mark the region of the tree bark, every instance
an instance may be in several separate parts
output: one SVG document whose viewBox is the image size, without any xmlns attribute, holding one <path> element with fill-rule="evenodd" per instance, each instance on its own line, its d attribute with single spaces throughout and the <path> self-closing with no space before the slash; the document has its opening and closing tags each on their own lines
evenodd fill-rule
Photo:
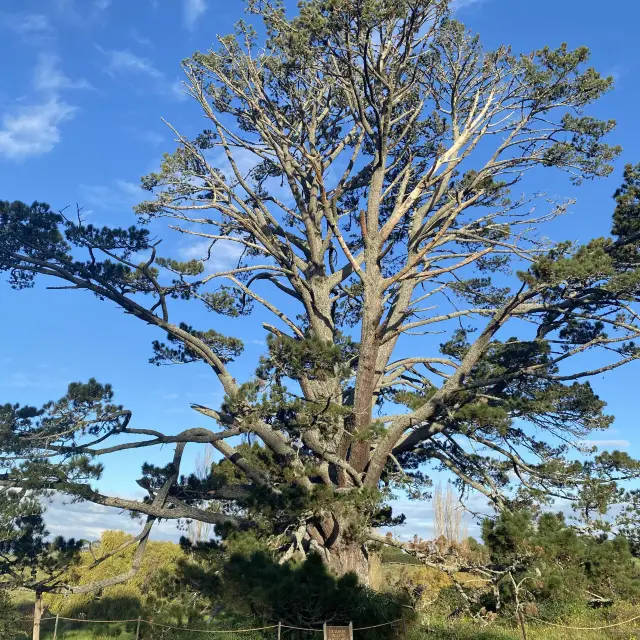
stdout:
<svg viewBox="0 0 640 640">
<path fill-rule="evenodd" d="M 335 575 L 340 577 L 348 573 L 355 573 L 360 583 L 369 586 L 369 561 L 366 547 L 360 542 L 349 537 L 344 537 L 343 532 L 348 530 L 349 521 L 345 522 L 334 515 L 306 530 L 313 541 L 311 548 L 320 553 L 328 570 Z"/>
<path fill-rule="evenodd" d="M 350 542 L 342 541 L 326 551 L 325 562 L 329 570 L 337 576 L 342 576 L 348 573 L 355 573 L 360 583 L 367 586 L 369 585 L 369 566 L 368 555 L 364 546 L 357 542 Z"/>
<path fill-rule="evenodd" d="M 40 640 L 40 635 L 41 619 L 43 614 L 44 608 L 44 604 L 42 594 L 41 592 L 36 592 L 36 596 L 35 601 L 34 608 L 33 625 L 32 640 Z"/>
<path fill-rule="evenodd" d="M 353 423 L 350 428 L 355 439 L 351 444 L 348 460 L 352 467 L 359 472 L 364 472 L 369 464 L 371 444 L 369 439 L 362 436 L 371 427 L 373 405 L 375 398 L 375 392 L 381 372 L 377 370 L 378 357 L 380 349 L 380 342 L 378 332 L 378 326 L 382 316 L 382 307 L 380 303 L 381 292 L 378 282 L 380 277 L 377 265 L 371 269 L 375 273 L 371 276 L 372 284 L 365 282 L 365 307 L 363 313 L 362 327 L 358 363 L 358 369 L 354 392 Z"/>
</svg>

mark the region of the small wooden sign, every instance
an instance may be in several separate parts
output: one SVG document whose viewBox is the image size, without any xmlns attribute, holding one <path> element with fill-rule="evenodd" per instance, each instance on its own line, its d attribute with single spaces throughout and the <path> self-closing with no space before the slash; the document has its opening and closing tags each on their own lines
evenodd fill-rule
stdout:
<svg viewBox="0 0 640 640">
<path fill-rule="evenodd" d="M 323 627 L 324 635 L 324 640 L 353 640 L 353 627 L 351 622 L 348 626 L 329 626 L 325 623 Z"/>
</svg>

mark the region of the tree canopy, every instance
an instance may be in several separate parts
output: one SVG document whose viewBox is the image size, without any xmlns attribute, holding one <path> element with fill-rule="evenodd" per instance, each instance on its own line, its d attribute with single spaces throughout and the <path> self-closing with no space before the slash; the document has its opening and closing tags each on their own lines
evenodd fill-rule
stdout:
<svg viewBox="0 0 640 640">
<path fill-rule="evenodd" d="M 613 422 L 588 380 L 638 359 L 639 167 L 628 167 L 616 198 L 611 235 L 580 244 L 544 239 L 545 226 L 566 212 L 571 202 L 550 200 L 540 187 L 549 172 L 564 173 L 574 183 L 608 176 L 619 150 L 604 141 L 616 123 L 589 115 L 589 108 L 613 83 L 588 65 L 588 49 L 544 48 L 518 56 L 505 45 L 490 51 L 453 16 L 446 0 L 304 0 L 292 19 L 278 1 L 250 0 L 247 19 L 213 48 L 183 62 L 187 91 L 206 120 L 206 128 L 192 139 L 175 132 L 176 149 L 164 156 L 160 170 L 141 179 L 150 199 L 137 206 L 138 223 L 127 228 L 100 228 L 40 202 L 0 204 L 0 266 L 15 289 L 30 287 L 40 278 L 51 287 L 92 294 L 157 330 L 149 354 L 154 365 L 204 362 L 225 390 L 221 406 L 192 405 L 211 425 L 169 434 L 153 429 L 114 400 L 111 386 L 94 381 L 72 384 L 61 399 L 36 408 L 5 405 L 0 426 L 4 484 L 34 490 L 53 490 L 147 516 L 137 543 L 142 550 L 155 520 L 190 518 L 217 525 L 219 534 L 248 528 L 287 558 L 315 550 L 337 574 L 353 571 L 366 581 L 366 541 L 382 539 L 374 528 L 399 522 L 386 503 L 394 490 L 420 500 L 429 491 L 431 470 L 449 471 L 464 496 L 477 491 L 499 510 L 566 498 L 591 519 L 624 495 L 623 481 L 639 476 L 640 464 L 623 452 L 598 453 L 582 444 L 592 432 L 605 429 Z M 139 483 L 149 495 L 144 501 L 107 496 L 92 485 L 112 453 L 137 448 L 146 456 L 166 444 L 176 445 L 173 460 L 167 467 L 145 462 Z M 242 341 L 216 330 L 216 314 L 237 317 L 260 310 L 274 318 L 264 323 L 268 346 L 250 378 L 237 382 L 232 369 L 243 348 Z M 202 259 L 184 261 L 165 253 L 149 227 L 166 221 L 170 231 L 208 243 Z M 181 476 L 180 465 L 186 443 L 210 443 L 221 456 L 207 479 Z M 242 251 L 234 268 L 212 272 L 205 269 L 222 242 L 235 242 Z M 201 306 L 212 313 L 211 326 L 194 327 L 183 314 L 186 307 Z M 251 24 L 261 19 L 264 37 Z"/>
</svg>

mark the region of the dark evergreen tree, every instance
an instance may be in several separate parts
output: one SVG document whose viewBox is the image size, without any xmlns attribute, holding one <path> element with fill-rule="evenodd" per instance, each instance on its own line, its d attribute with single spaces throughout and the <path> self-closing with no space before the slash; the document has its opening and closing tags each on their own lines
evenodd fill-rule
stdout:
<svg viewBox="0 0 640 640">
<path fill-rule="evenodd" d="M 640 568 L 631 553 L 625 536 L 589 535 L 567 524 L 562 514 L 545 513 L 534 519 L 530 511 L 523 511 L 516 513 L 504 512 L 495 520 L 486 520 L 483 525 L 483 539 L 494 564 L 510 567 L 509 575 L 502 578 L 499 584 L 502 604 L 514 605 L 516 597 L 516 586 L 520 585 L 519 604 L 533 603 L 542 613 L 546 610 L 556 615 L 569 605 L 605 605 L 622 600 L 637 601 L 640 596 Z"/>
<path fill-rule="evenodd" d="M 42 506 L 28 492 L 9 487 L 0 490 L 0 619 L 2 615 L 2 607 L 7 607 L 7 602 L 2 599 L 6 590 L 20 588 L 34 591 L 35 601 L 33 621 L 33 639 L 38 640 L 40 636 L 40 620 L 44 609 L 43 594 L 56 591 L 65 587 L 64 575 L 76 558 L 84 542 L 58 537 L 49 540 L 42 516 Z M 9 621 L 12 615 L 9 607 L 7 614 Z"/>
</svg>

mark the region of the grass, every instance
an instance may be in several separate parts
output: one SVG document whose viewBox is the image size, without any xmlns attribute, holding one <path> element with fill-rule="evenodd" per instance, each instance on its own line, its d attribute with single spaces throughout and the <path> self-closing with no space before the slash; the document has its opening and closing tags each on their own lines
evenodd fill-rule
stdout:
<svg viewBox="0 0 640 640">
<path fill-rule="evenodd" d="M 526 626 L 527 640 L 640 640 L 640 619 L 626 626 L 603 629 L 596 628 L 631 619 L 640 614 L 640 608 L 627 605 L 619 605 L 607 610 L 590 610 L 564 619 L 565 629 L 531 621 Z M 427 616 L 422 629 L 415 629 L 410 640 L 522 640 L 522 633 L 519 627 L 504 621 L 498 621 L 485 628 L 480 628 L 477 621 L 449 620 L 442 618 L 436 618 L 429 620 Z M 568 627 L 590 627 L 594 630 L 577 630 Z"/>
<path fill-rule="evenodd" d="M 422 629 L 416 629 L 410 633 L 409 640 L 522 640 L 520 629 L 494 625 L 480 630 L 477 623 L 455 621 L 451 623 L 443 621 L 438 621 Z M 640 640 L 640 629 L 636 628 L 628 629 L 617 629 L 593 631 L 579 631 L 542 626 L 527 626 L 527 640 Z M 134 634 L 125 632 L 116 635 L 108 634 L 103 631 L 75 629 L 59 632 L 57 637 L 61 640 L 133 640 Z M 52 640 L 52 631 L 42 631 L 41 640 Z M 355 640 L 366 640 L 366 635 L 355 632 Z M 245 635 L 239 635 L 240 640 L 246 640 Z M 167 640 L 172 636 L 163 634 Z"/>
<path fill-rule="evenodd" d="M 477 626 L 469 623 L 457 623 L 449 627 L 434 627 L 430 631 L 421 633 L 412 637 L 412 640 L 522 640 L 521 630 L 515 628 L 511 629 L 495 626 L 479 630 Z M 533 627 L 527 626 L 527 640 L 640 640 L 640 629 L 622 630 L 605 630 L 583 631 L 545 627 Z"/>
<path fill-rule="evenodd" d="M 482 628 L 478 621 L 454 619 L 431 615 L 425 612 L 422 625 L 417 625 L 410 629 L 407 640 L 522 640 L 521 630 L 515 624 L 502 620 Z M 604 629 L 596 629 L 588 631 L 554 627 L 532 622 L 527 625 L 527 640 L 640 640 L 640 619 L 631 625 Z M 82 623 L 61 622 L 58 629 L 57 640 L 133 640 L 135 635 L 130 625 L 128 630 L 124 624 L 86 626 Z M 630 619 L 640 614 L 640 608 L 621 604 L 606 610 L 591 610 L 566 617 L 564 621 L 567 627 L 599 627 Z M 178 634 L 158 629 L 158 635 L 144 635 L 142 640 L 161 638 L 165 640 L 213 640 L 219 636 L 194 633 Z M 274 631 L 273 635 L 263 635 L 239 634 L 226 640 L 269 640 L 276 637 Z M 46 620 L 42 624 L 41 640 L 53 640 L 53 620 Z M 366 632 L 356 633 L 353 640 L 367 640 Z M 308 640 L 319 640 L 320 636 L 311 633 Z M 25 639 L 23 634 L 15 638 Z"/>
<path fill-rule="evenodd" d="M 101 635 L 98 633 L 92 631 L 82 630 L 73 630 L 57 634 L 60 640 L 132 640 L 135 635 L 131 633 L 122 633 L 118 635 Z M 50 633 L 41 633 L 41 640 L 52 640 L 54 634 Z"/>
<path fill-rule="evenodd" d="M 16 589 L 9 592 L 9 594 L 13 603 L 20 608 L 25 607 L 32 607 L 35 601 L 35 597 L 34 592 L 27 589 Z"/>
<path fill-rule="evenodd" d="M 522 634 L 519 628 L 510 621 L 500 620 L 486 627 L 481 627 L 477 621 L 450 619 L 434 615 L 433 607 L 428 604 L 423 609 L 423 624 L 412 629 L 407 640 L 522 640 Z M 430 602 L 440 589 L 450 583 L 449 579 L 441 573 L 423 566 L 378 563 L 373 565 L 372 581 L 376 587 L 383 590 L 397 588 L 402 580 L 426 586 L 425 595 Z M 578 630 L 549 626 L 531 621 L 527 626 L 527 640 L 640 640 L 640 620 L 628 625 L 608 629 Z M 135 632 L 124 624 L 92 625 L 61 621 L 58 629 L 57 640 L 134 640 Z M 599 627 L 630 619 L 640 614 L 640 607 L 621 604 L 606 609 L 578 611 L 561 619 L 568 627 Z M 171 632 L 158 629 L 158 635 L 144 635 L 143 640 L 161 638 L 165 640 L 215 640 L 219 636 L 194 633 L 175 635 Z M 34 598 L 32 593 L 24 590 L 18 590 L 10 594 L 24 616 L 32 615 Z M 47 620 L 42 623 L 41 640 L 53 640 L 53 620 Z M 246 634 L 240 634 L 234 638 L 225 637 L 229 640 L 258 640 Z M 354 640 L 366 640 L 366 632 L 354 633 Z M 320 640 L 321 636 L 312 633 L 308 640 Z M 24 640 L 25 632 L 15 637 Z M 265 634 L 264 638 L 270 640 L 271 636 Z"/>
</svg>

